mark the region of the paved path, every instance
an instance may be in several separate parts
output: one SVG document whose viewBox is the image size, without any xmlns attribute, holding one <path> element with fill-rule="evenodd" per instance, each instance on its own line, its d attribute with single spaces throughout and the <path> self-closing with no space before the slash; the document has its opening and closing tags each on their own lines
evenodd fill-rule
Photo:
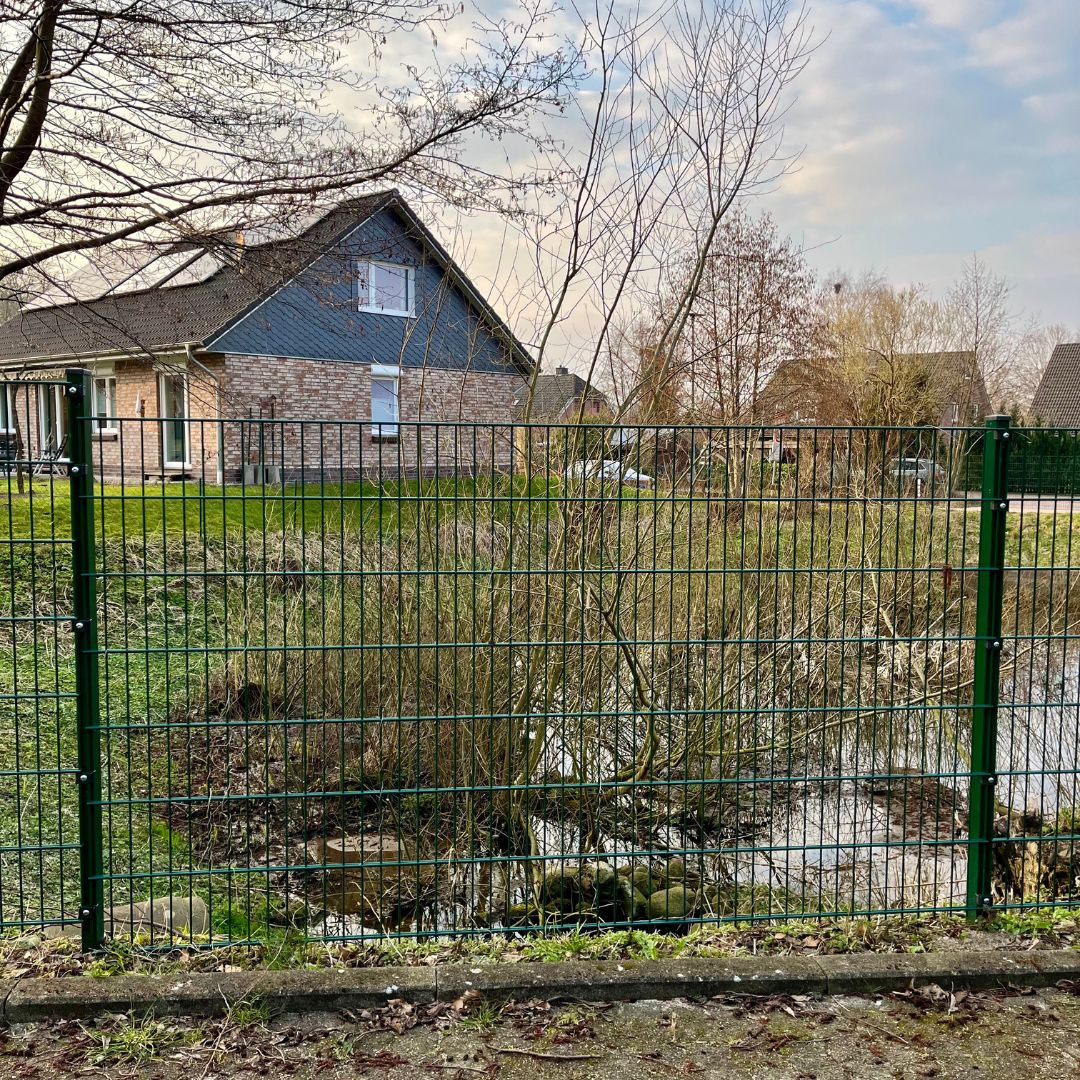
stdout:
<svg viewBox="0 0 1080 1080">
<path fill-rule="evenodd" d="M 495 1010 L 478 1000 L 413 1007 L 402 1005 L 359 1015 L 323 1013 L 265 1018 L 235 1009 L 232 1020 L 152 1020 L 136 1017 L 13 1027 L 0 1034 L 0 1079 L 51 1080 L 58 1074 L 195 1080 L 265 1076 L 328 1080 L 363 1077 L 409 1080 L 424 1078 L 535 1080 L 582 1078 L 764 1077 L 791 1080 L 856 1080 L 862 1078 L 969 1080 L 1038 1080 L 1080 1076 L 1080 999 L 1067 988 L 1036 992 L 1005 991 L 963 994 L 932 988 L 869 998 L 730 997 L 693 1005 L 683 1001 L 606 1005 L 528 1003 Z"/>
<path fill-rule="evenodd" d="M 1080 516 L 1080 500 L 1064 496 L 1056 498 L 1045 496 L 1023 495 L 1013 493 L 1008 496 L 1010 514 L 1037 515 L 1057 515 L 1059 519 L 1066 519 L 1073 515 Z M 957 510 L 964 510 L 966 501 L 968 510 L 978 511 L 981 504 L 981 495 L 977 492 L 969 492 L 965 494 L 952 495 L 950 505 Z"/>
</svg>

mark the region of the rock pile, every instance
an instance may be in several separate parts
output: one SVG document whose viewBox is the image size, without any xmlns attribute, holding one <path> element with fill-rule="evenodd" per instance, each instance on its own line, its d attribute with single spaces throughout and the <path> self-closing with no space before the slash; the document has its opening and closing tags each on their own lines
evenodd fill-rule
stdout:
<svg viewBox="0 0 1080 1080">
<path fill-rule="evenodd" d="M 514 926 L 537 925 L 543 923 L 601 923 L 650 922 L 681 923 L 705 905 L 715 908 L 718 899 L 715 888 L 702 889 L 701 880 L 686 868 L 682 859 L 672 858 L 660 867 L 641 861 L 624 863 L 618 867 L 601 860 L 562 864 L 545 874 L 539 889 L 539 902 L 521 903 L 510 906 L 507 922 Z"/>
</svg>

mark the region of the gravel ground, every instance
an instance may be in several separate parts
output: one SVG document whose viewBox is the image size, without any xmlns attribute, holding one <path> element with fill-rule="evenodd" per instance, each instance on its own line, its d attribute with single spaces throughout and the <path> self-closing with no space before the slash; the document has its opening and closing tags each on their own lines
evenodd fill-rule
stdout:
<svg viewBox="0 0 1080 1080">
<path fill-rule="evenodd" d="M 235 1003 L 226 1019 L 209 1022 L 113 1017 L 94 1023 L 68 1022 L 7 1028 L 0 1033 L 0 1080 L 83 1075 L 198 1080 L 263 1076 L 319 1077 L 323 1080 L 363 1077 L 411 1080 L 420 1076 L 519 1078 L 734 1076 L 829 1080 L 866 1077 L 919 1078 L 1080 1078 L 1080 986 L 1063 984 L 1054 990 L 956 994 L 937 987 L 871 998 L 832 997 L 823 999 L 730 997 L 706 1002 L 648 1002 L 612 1005 L 531 1002 L 494 1009 L 480 999 L 416 1008 L 399 1003 L 373 1013 L 265 1016 L 258 1003 Z"/>
</svg>

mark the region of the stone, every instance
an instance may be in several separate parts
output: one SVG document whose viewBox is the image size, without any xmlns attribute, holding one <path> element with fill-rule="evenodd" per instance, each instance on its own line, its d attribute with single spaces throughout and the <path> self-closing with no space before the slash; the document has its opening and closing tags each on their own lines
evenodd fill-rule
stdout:
<svg viewBox="0 0 1080 1080">
<path fill-rule="evenodd" d="M 582 893 L 582 884 L 578 867 L 564 865 L 545 875 L 542 887 L 542 897 L 545 904 L 550 903 L 572 908 L 576 905 Z"/>
<path fill-rule="evenodd" d="M 513 905 L 509 909 L 507 923 L 512 926 L 519 926 L 532 924 L 540 922 L 540 912 L 536 905 L 522 903 Z"/>
<path fill-rule="evenodd" d="M 655 892 L 648 898 L 648 914 L 650 919 L 682 919 L 690 915 L 696 905 L 696 893 L 682 886 L 672 886 L 666 889 Z"/>
<path fill-rule="evenodd" d="M 625 920 L 633 917 L 635 909 L 634 891 L 631 881 L 621 877 L 617 881 L 613 903 L 611 909 L 611 916 L 616 920 Z"/>
<path fill-rule="evenodd" d="M 346 914 L 359 914 L 375 923 L 389 919 L 397 907 L 411 896 L 414 886 L 410 887 L 417 874 L 413 868 L 391 865 L 408 859 L 408 851 L 393 838 L 379 833 L 352 836 L 324 837 L 307 844 L 308 861 L 325 868 L 325 889 L 322 881 L 316 882 L 312 890 L 313 898 L 325 903 L 331 910 Z"/>
<path fill-rule="evenodd" d="M 603 900 L 613 898 L 617 876 L 611 865 L 605 862 L 582 862 L 579 871 L 579 878 L 582 897 Z"/>
<path fill-rule="evenodd" d="M 678 857 L 673 857 L 667 861 L 664 873 L 666 880 L 670 883 L 684 880 L 686 876 L 686 870 L 684 861 Z"/>
<path fill-rule="evenodd" d="M 726 890 L 722 891 L 717 885 L 710 885 L 705 888 L 701 896 L 702 903 L 707 912 L 711 914 L 731 914 L 732 906 L 730 892 Z"/>
<path fill-rule="evenodd" d="M 647 897 L 654 892 L 657 884 L 649 867 L 643 864 L 635 867 L 632 874 L 631 878 L 634 888 L 642 893 Z"/>
<path fill-rule="evenodd" d="M 115 905 L 105 910 L 104 925 L 106 938 L 113 939 L 140 936 L 151 937 L 155 940 L 186 941 L 210 935 L 210 919 L 207 905 L 200 897 L 193 895 L 189 897 L 180 896 Z M 81 925 L 47 927 L 43 935 L 48 939 L 65 938 L 79 939 L 82 933 Z"/>
</svg>

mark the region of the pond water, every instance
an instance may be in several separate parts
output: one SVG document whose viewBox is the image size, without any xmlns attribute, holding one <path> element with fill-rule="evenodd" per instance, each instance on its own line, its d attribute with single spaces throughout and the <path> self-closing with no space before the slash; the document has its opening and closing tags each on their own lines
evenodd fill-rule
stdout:
<svg viewBox="0 0 1080 1080">
<path fill-rule="evenodd" d="M 668 821 L 650 827 L 648 836 L 595 835 L 587 851 L 580 822 L 531 817 L 536 860 L 454 859 L 443 874 L 441 894 L 455 899 L 423 915 L 425 929 L 449 931 L 472 924 L 477 911 L 491 912 L 498 927 L 497 913 L 532 900 L 528 873 L 572 866 L 579 860 L 601 860 L 623 874 L 639 864 L 659 866 L 673 854 L 684 854 L 701 895 L 711 886 L 710 914 L 905 909 L 964 905 L 967 869 L 967 717 L 948 709 L 923 708 L 894 719 L 887 739 L 857 740 L 841 727 L 832 745 L 803 755 L 815 763 L 800 775 L 740 777 L 741 801 L 754 803 L 748 819 L 722 821 L 712 834 L 703 836 Z M 997 744 L 999 803 L 1026 819 L 1034 833 L 1052 830 L 1058 817 L 1078 804 L 1078 748 L 1080 737 L 1080 650 L 1061 663 L 1046 662 L 1003 680 Z M 549 732 L 536 778 L 570 777 L 580 757 Z M 343 915 L 330 915 L 325 933 L 358 932 Z M 632 821 L 634 808 L 626 796 L 613 820 Z M 602 747 L 597 775 L 610 774 L 612 754 Z M 640 717 L 626 725 L 628 733 L 640 727 Z M 1010 818 L 1010 835 L 1021 828 Z"/>
</svg>

